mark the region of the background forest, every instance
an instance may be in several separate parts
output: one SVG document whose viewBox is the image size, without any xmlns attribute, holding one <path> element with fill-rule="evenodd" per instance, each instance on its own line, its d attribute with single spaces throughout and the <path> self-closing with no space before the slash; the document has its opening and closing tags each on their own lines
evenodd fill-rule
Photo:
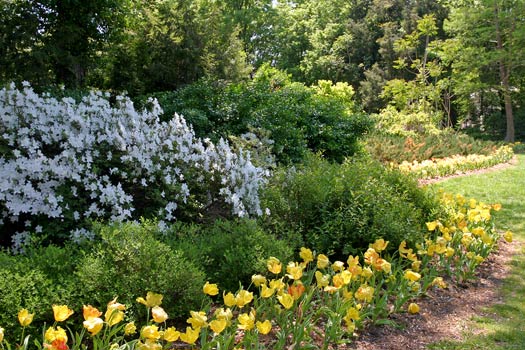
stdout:
<svg viewBox="0 0 525 350">
<path fill-rule="evenodd" d="M 171 112 L 176 106 L 195 125 L 206 108 L 227 108 L 219 102 L 206 107 L 187 100 L 205 97 L 207 101 L 237 94 L 232 100 L 255 89 L 247 85 L 261 67 L 272 67 L 283 72 L 282 78 L 309 86 L 321 80 L 346 83 L 354 89 L 356 105 L 353 109 L 375 115 L 381 129 L 399 133 L 399 123 L 405 131 L 447 126 L 460 127 L 482 137 L 512 141 L 525 138 L 524 74 L 525 68 L 525 5 L 523 0 L 457 0 L 299 0 L 295 1 L 269 0 L 168 0 L 20 1 L 1 0 L 0 5 L 0 82 L 29 81 L 37 91 L 49 91 L 60 87 L 81 91 L 87 88 L 124 92 L 137 101 L 154 93 L 164 98 L 163 108 Z M 274 88 L 283 85 L 274 81 Z M 219 128 L 216 123 L 207 127 Z"/>
</svg>

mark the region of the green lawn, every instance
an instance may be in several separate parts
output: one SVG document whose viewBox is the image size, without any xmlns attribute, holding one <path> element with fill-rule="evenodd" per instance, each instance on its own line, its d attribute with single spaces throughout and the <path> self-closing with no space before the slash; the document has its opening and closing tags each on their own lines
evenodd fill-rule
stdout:
<svg viewBox="0 0 525 350">
<path fill-rule="evenodd" d="M 518 155 L 519 164 L 502 170 L 464 177 L 450 179 L 434 185 L 448 192 L 458 193 L 481 200 L 487 203 L 501 203 L 503 207 L 501 211 L 495 214 L 498 230 L 512 230 L 515 239 L 520 245 L 520 251 L 512 259 L 512 270 L 505 282 L 503 288 L 504 304 L 498 304 L 488 308 L 486 315 L 494 315 L 490 317 L 476 317 L 471 320 L 468 329 L 476 329 L 482 332 L 465 333 L 463 342 L 443 341 L 429 346 L 429 349 L 462 349 L 525 349 L 525 155 Z M 473 335 L 472 333 L 480 333 L 483 335 Z"/>
</svg>

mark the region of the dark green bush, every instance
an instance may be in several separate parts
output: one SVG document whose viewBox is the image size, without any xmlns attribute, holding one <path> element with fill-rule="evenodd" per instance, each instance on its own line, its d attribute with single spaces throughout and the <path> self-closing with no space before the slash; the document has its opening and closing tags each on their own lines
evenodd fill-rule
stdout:
<svg viewBox="0 0 525 350">
<path fill-rule="evenodd" d="M 144 316 L 144 308 L 135 302 L 136 298 L 140 296 L 145 296 L 148 291 L 164 294 L 163 307 L 172 319 L 181 319 L 187 316 L 190 309 L 199 307 L 204 297 L 202 290 L 204 283 L 204 274 L 191 262 L 186 259 L 181 251 L 173 250 L 167 245 L 159 241 L 154 237 L 158 226 L 152 222 L 130 223 L 100 226 L 99 231 L 101 242 L 95 246 L 92 252 L 88 254 L 80 261 L 77 273 L 84 293 L 94 305 L 104 305 L 117 296 L 120 302 L 130 306 L 128 313 L 139 318 Z"/>
<path fill-rule="evenodd" d="M 365 140 L 368 153 L 374 158 L 382 162 L 387 163 L 391 162 L 400 163 L 403 161 L 421 161 L 433 158 L 442 158 L 457 155 L 481 154 L 487 155 L 495 151 L 499 146 L 497 143 L 488 141 L 479 140 L 465 134 L 453 132 L 444 132 L 437 134 L 421 135 L 413 137 L 405 137 L 397 135 L 389 135 L 378 133 L 369 134 Z"/>
<path fill-rule="evenodd" d="M 272 215 L 266 224 L 273 230 L 282 229 L 283 224 L 291 231 L 297 231 L 301 233 L 306 246 L 321 252 L 342 256 L 350 253 L 356 254 L 365 250 L 369 244 L 381 237 L 391 242 L 390 248 L 395 250 L 402 240 L 416 241 L 424 231 L 424 223 L 439 212 L 439 206 L 433 194 L 424 189 L 418 188 L 416 181 L 393 170 L 386 169 L 378 162 L 364 159 L 350 160 L 341 165 L 331 164 L 317 156 L 311 156 L 304 165 L 292 171 L 284 170 L 278 171 L 264 194 L 264 205 L 270 208 Z"/>
<path fill-rule="evenodd" d="M 164 110 L 164 119 L 169 119 L 176 112 L 184 116 L 188 123 L 192 125 L 197 136 L 209 138 L 214 141 L 221 137 L 238 136 L 249 131 L 253 128 L 266 130 L 273 141 L 273 153 L 278 161 L 285 164 L 302 162 L 308 151 L 320 152 L 328 159 L 341 162 L 348 156 L 355 154 L 358 149 L 358 140 L 372 125 L 371 119 L 360 112 L 353 99 L 353 89 L 349 86 L 341 83 L 333 85 L 331 82 L 321 81 L 316 86 L 308 87 L 300 83 L 292 83 L 283 77 L 284 73 L 264 66 L 250 82 L 231 84 L 203 80 L 187 86 L 175 92 L 165 92 L 154 95 Z M 144 97 L 136 99 L 139 103 L 146 101 Z"/>
<path fill-rule="evenodd" d="M 241 282 L 246 288 L 250 283 L 252 274 L 266 272 L 266 260 L 271 256 L 277 257 L 283 261 L 287 261 L 293 257 L 296 246 L 292 239 L 284 240 L 277 239 L 274 235 L 267 233 L 253 220 L 241 219 L 233 221 L 217 221 L 210 225 L 202 225 L 174 224 L 164 238 L 167 243 L 175 249 L 182 251 L 187 259 L 199 265 L 205 272 L 210 283 L 217 283 L 222 290 L 237 291 Z"/>
</svg>

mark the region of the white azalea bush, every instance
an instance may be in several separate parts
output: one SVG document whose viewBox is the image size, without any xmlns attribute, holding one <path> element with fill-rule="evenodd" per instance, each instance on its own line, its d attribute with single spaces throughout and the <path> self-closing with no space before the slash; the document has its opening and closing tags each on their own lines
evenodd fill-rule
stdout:
<svg viewBox="0 0 525 350">
<path fill-rule="evenodd" d="M 262 213 L 257 192 L 268 174 L 266 170 L 253 165 L 248 152 L 234 152 L 224 140 L 215 143 L 197 138 L 182 116 L 176 115 L 168 122 L 160 122 L 161 107 L 152 99 L 148 110 L 136 111 L 130 99 L 124 96 L 116 96 L 116 101 L 111 104 L 109 94 L 92 91 L 77 104 L 72 98 L 57 99 L 45 94 L 39 95 L 26 82 L 20 90 L 13 84 L 0 90 L 0 229 L 3 238 L 9 234 L 17 245 L 21 244 L 28 232 L 46 231 L 55 236 L 70 234 L 78 238 L 90 233 L 83 226 L 91 220 L 121 221 L 142 217 L 156 217 L 161 221 L 172 221 L 182 216 L 204 215 L 213 208 L 227 209 L 231 214 L 239 216 L 258 215 Z"/>
</svg>

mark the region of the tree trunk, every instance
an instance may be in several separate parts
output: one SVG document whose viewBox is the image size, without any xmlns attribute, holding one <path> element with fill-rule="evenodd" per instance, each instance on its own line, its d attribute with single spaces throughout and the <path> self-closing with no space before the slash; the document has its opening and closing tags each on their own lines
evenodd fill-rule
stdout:
<svg viewBox="0 0 525 350">
<path fill-rule="evenodd" d="M 504 48 L 503 43 L 500 26 L 498 2 L 496 0 L 494 9 L 495 15 L 495 21 L 496 37 L 497 49 L 500 53 L 499 68 L 501 87 L 503 90 L 506 120 L 506 131 L 505 142 L 515 142 L 515 131 L 510 88 L 509 77 L 511 69 L 510 64 L 506 65 L 505 60 Z"/>
</svg>

